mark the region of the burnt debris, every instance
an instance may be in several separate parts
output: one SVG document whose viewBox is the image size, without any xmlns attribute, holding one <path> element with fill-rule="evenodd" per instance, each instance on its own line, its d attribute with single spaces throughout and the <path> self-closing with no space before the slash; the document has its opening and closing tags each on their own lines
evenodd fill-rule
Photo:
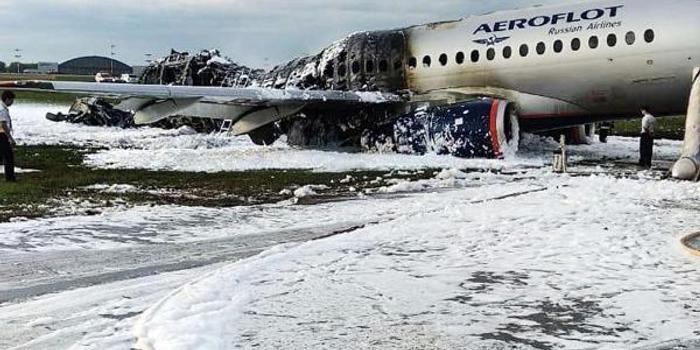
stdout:
<svg viewBox="0 0 700 350">
<path fill-rule="evenodd" d="M 68 114 L 58 113 L 47 113 L 46 118 L 55 122 L 67 122 L 95 126 L 107 126 L 125 128 L 131 128 L 135 126 L 132 113 L 123 111 L 113 108 L 112 104 L 101 98 L 81 98 L 76 100 L 70 108 Z"/>
<path fill-rule="evenodd" d="M 142 84 L 200 86 L 214 86 L 243 88 L 251 86 L 265 71 L 256 69 L 236 64 L 229 59 L 221 56 L 219 50 L 203 50 L 199 54 L 193 55 L 186 52 L 179 52 L 172 50 L 170 55 L 154 62 L 146 69 L 138 81 Z"/>
<path fill-rule="evenodd" d="M 404 32 L 400 30 L 355 33 L 331 45 L 316 55 L 298 58 L 276 67 L 267 72 L 237 64 L 222 56 L 218 50 L 205 50 L 195 54 L 173 50 L 167 57 L 153 62 L 144 72 L 138 82 L 143 84 L 232 87 L 236 88 L 255 87 L 285 89 L 395 92 L 406 89 L 405 76 L 406 62 L 404 62 L 406 43 Z M 329 106 L 321 109 L 308 108 L 299 115 L 277 123 L 273 126 L 262 129 L 252 138 L 259 143 L 268 144 L 282 134 L 287 134 L 289 143 L 304 146 L 323 146 L 327 145 L 360 146 L 363 133 L 390 122 L 386 108 L 344 106 L 336 108 Z M 134 127 L 133 114 L 116 109 L 107 101 L 98 99 L 78 100 L 69 114 L 47 115 L 48 119 L 91 125 L 116 126 L 124 128 Z M 198 118 L 175 117 L 151 126 L 174 127 L 186 125 L 202 132 L 219 131 L 220 121 Z"/>
<path fill-rule="evenodd" d="M 47 113 L 46 118 L 55 122 L 65 122 L 95 126 L 104 126 L 124 128 L 134 128 L 138 126 L 134 123 L 133 113 L 124 111 L 117 109 L 109 102 L 104 99 L 91 97 L 92 98 L 80 98 L 75 101 L 67 114 L 61 113 Z M 182 116 L 162 120 L 149 126 L 165 129 L 177 129 L 184 126 L 189 127 L 198 132 L 205 133 L 209 133 L 220 130 L 222 121 L 205 118 L 195 118 Z"/>
</svg>

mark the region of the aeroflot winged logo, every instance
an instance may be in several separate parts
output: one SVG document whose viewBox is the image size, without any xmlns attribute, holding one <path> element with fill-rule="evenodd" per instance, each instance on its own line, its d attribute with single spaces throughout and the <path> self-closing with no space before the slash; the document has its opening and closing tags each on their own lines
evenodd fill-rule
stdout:
<svg viewBox="0 0 700 350">
<path fill-rule="evenodd" d="M 489 38 L 485 39 L 473 40 L 474 43 L 481 44 L 489 46 L 494 46 L 510 38 L 511 37 L 499 37 L 495 35 L 493 35 Z"/>
<path fill-rule="evenodd" d="M 624 5 L 620 5 L 610 7 L 589 9 L 584 11 L 573 11 L 566 13 L 558 13 L 551 15 L 542 15 L 529 18 L 519 18 L 515 19 L 482 24 L 475 30 L 473 34 L 488 33 L 494 34 L 500 32 L 510 31 L 520 29 L 526 29 L 532 27 L 541 27 L 549 25 L 554 26 L 564 24 L 568 24 L 587 21 L 595 21 L 605 17 L 610 19 L 618 17 Z"/>
</svg>

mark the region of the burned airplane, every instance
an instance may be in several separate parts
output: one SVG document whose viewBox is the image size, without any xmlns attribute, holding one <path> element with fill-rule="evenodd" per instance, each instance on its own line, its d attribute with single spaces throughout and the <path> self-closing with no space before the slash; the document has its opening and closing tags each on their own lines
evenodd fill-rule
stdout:
<svg viewBox="0 0 700 350">
<path fill-rule="evenodd" d="M 136 124 L 149 124 L 177 116 L 212 118 L 224 121 L 222 125 L 236 135 L 248 135 L 257 144 L 268 145 L 286 133 L 288 142 L 308 146 L 319 145 L 358 146 L 414 153 L 436 152 L 463 157 L 498 157 L 517 146 L 519 131 L 536 132 L 568 128 L 590 123 L 634 116 L 642 105 L 652 105 L 659 115 L 681 114 L 687 106 L 693 68 L 700 65 L 700 46 L 694 39 L 700 32 L 693 15 L 700 9 L 700 1 L 676 0 L 660 3 L 620 0 L 606 1 L 498 12 L 451 21 L 393 30 L 355 33 L 333 44 L 316 55 L 299 58 L 268 71 L 234 75 L 233 79 L 216 81 L 217 86 L 208 86 L 194 79 L 171 85 L 100 84 L 69 82 L 17 82 L 0 84 L 1 88 L 45 90 L 117 97 L 122 100 L 115 108 L 134 112 Z M 166 66 L 152 70 L 145 83 L 162 84 L 168 73 Z"/>
</svg>

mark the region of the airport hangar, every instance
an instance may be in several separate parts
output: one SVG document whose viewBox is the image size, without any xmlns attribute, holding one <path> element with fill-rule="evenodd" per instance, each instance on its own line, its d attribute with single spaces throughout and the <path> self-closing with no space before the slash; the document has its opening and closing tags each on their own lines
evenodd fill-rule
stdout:
<svg viewBox="0 0 700 350">
<path fill-rule="evenodd" d="M 133 68 L 125 63 L 107 57 L 95 56 L 86 56 L 84 57 L 75 58 L 59 64 L 58 69 L 59 74 L 84 75 L 94 75 L 100 72 L 112 72 L 116 76 L 123 74 L 133 74 Z"/>
</svg>

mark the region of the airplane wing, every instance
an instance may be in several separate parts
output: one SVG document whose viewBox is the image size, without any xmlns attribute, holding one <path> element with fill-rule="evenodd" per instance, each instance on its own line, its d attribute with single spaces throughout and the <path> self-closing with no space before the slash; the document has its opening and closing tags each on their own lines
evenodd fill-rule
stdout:
<svg viewBox="0 0 700 350">
<path fill-rule="evenodd" d="M 12 82 L 0 82 L 0 89 L 23 91 L 36 91 L 110 97 L 122 101 L 115 108 L 135 112 L 134 119 L 137 124 L 150 124 L 172 116 L 186 116 L 230 120 L 233 125 L 231 132 L 237 135 L 242 135 L 268 124 L 295 114 L 310 105 L 361 106 L 399 103 L 403 101 L 399 95 L 376 92 L 354 92 L 323 90 L 288 90 L 257 88 L 242 88 L 177 86 L 157 85 L 96 83 L 47 81 L 16 81 Z"/>
</svg>

